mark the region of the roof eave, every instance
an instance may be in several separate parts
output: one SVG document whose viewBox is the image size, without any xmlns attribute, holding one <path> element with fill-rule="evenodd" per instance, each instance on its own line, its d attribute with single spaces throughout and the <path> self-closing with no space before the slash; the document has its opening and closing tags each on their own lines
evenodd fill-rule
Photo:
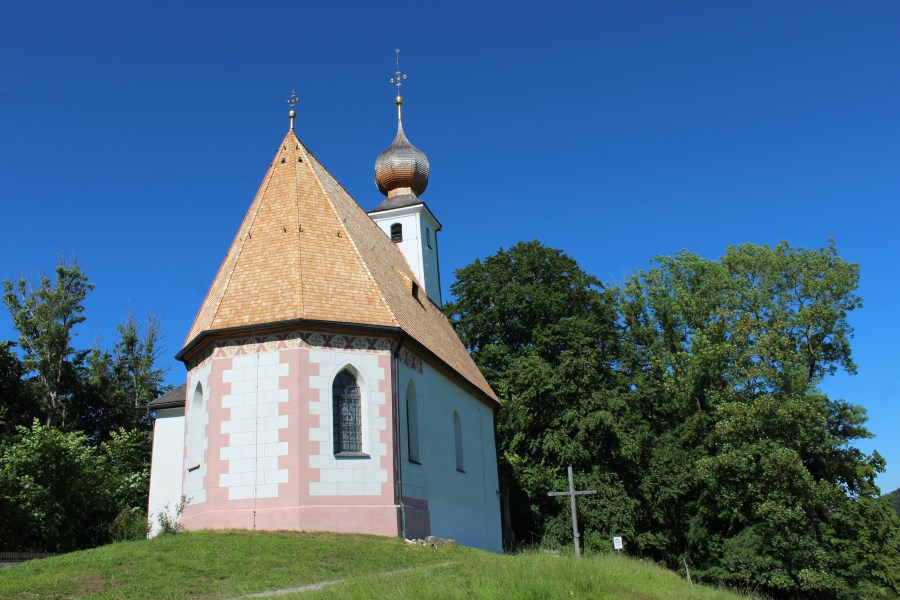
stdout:
<svg viewBox="0 0 900 600">
<path fill-rule="evenodd" d="M 282 330 L 302 326 L 314 329 L 338 329 L 342 330 L 351 329 L 381 333 L 395 338 L 401 332 L 401 328 L 396 326 L 387 326 L 359 323 L 304 319 L 285 320 L 201 331 L 175 355 L 176 359 L 186 364 L 188 356 L 203 346 L 204 341 L 211 338 L 229 337 L 235 334 L 246 333 L 258 334 L 275 330 Z"/>
</svg>

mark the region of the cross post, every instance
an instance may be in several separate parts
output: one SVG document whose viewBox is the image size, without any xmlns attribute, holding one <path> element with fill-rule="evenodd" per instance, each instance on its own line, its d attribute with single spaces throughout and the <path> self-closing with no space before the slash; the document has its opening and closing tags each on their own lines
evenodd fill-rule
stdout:
<svg viewBox="0 0 900 600">
<path fill-rule="evenodd" d="M 575 497 L 578 495 L 586 495 L 597 494 L 596 490 L 575 491 L 572 466 L 568 465 L 568 481 L 569 487 L 568 491 L 562 492 L 548 492 L 548 496 L 570 496 L 570 503 L 572 519 L 574 544 L 576 557 L 581 557 L 580 536 L 578 529 L 576 506 L 576 501 Z"/>
</svg>

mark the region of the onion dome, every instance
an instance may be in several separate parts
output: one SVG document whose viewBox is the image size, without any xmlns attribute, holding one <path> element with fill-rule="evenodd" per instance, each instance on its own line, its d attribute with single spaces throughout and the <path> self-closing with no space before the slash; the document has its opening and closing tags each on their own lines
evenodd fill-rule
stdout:
<svg viewBox="0 0 900 600">
<path fill-rule="evenodd" d="M 379 154 L 375 162 L 375 183 L 381 193 L 390 197 L 398 194 L 411 193 L 417 196 L 422 194 L 427 186 L 430 167 L 425 154 L 412 145 L 403 133 L 402 121 L 398 121 L 398 129 L 395 139 L 389 147 Z M 402 100 L 398 99 L 398 107 Z"/>
</svg>

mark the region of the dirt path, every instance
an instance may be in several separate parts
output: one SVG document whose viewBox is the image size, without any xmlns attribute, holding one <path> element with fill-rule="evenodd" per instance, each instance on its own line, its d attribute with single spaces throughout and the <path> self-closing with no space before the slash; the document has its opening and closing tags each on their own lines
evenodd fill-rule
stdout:
<svg viewBox="0 0 900 600">
<path fill-rule="evenodd" d="M 355 577 L 317 582 L 295 587 L 272 590 L 239 596 L 236 600 L 248 598 L 261 598 L 274 597 L 294 593 L 299 593 L 319 590 L 329 586 L 344 583 L 353 579 L 368 577 L 397 574 L 437 567 L 449 566 L 453 561 L 444 562 L 372 573 L 361 575 Z"/>
</svg>

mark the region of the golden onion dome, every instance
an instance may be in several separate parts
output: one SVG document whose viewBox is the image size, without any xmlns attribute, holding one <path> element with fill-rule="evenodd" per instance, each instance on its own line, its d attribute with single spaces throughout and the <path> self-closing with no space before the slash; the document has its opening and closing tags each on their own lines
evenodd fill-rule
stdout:
<svg viewBox="0 0 900 600">
<path fill-rule="evenodd" d="M 412 193 L 417 196 L 422 194 L 427 186 L 430 166 L 425 154 L 412 145 L 403 132 L 402 121 L 398 121 L 398 131 L 392 144 L 379 154 L 375 162 L 375 182 L 380 192 L 388 196 L 394 195 L 398 193 Z"/>
</svg>

